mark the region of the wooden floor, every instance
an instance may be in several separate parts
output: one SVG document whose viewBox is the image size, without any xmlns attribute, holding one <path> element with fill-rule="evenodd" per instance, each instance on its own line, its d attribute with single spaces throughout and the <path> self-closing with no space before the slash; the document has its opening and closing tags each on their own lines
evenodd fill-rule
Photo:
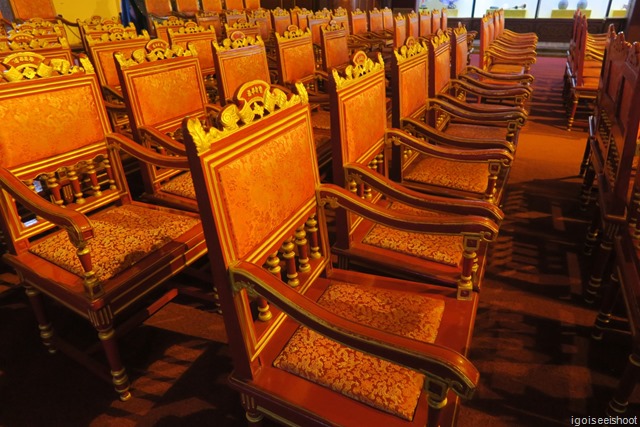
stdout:
<svg viewBox="0 0 640 427">
<path fill-rule="evenodd" d="M 481 381 L 475 397 L 460 409 L 459 427 L 491 426 L 570 426 L 571 417 L 601 416 L 630 350 L 630 337 L 624 333 L 607 336 L 604 342 L 594 343 L 589 337 L 596 310 L 582 302 L 581 291 L 591 261 L 582 254 L 582 240 L 591 213 L 579 210 L 580 180 L 577 176 L 586 138 L 584 119 L 571 133 L 564 129 L 566 121 L 560 100 L 563 58 L 540 58 L 532 70 L 536 78 L 532 115 L 521 137 L 504 207 L 506 217 L 497 243 L 493 246 L 481 299 L 470 357 L 481 372 Z M 125 361 L 133 382 L 133 399 L 120 403 L 111 388 L 62 354 L 48 355 L 39 341 L 37 327 L 22 292 L 10 290 L 15 277 L 0 266 L 0 427 L 72 426 L 245 426 L 245 420 L 237 395 L 229 390 L 224 381 L 231 368 L 221 316 L 212 307 L 185 296 L 178 299 L 120 341 Z M 58 331 L 78 323 L 69 314 L 53 307 L 52 312 Z M 92 343 L 94 332 L 87 326 L 70 330 L 79 343 Z M 637 389 L 628 415 L 640 415 L 640 394 Z"/>
</svg>

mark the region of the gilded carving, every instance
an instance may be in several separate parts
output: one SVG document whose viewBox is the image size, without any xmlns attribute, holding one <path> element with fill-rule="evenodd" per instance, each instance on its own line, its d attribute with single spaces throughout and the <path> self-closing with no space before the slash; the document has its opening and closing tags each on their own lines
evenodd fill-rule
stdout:
<svg viewBox="0 0 640 427">
<path fill-rule="evenodd" d="M 285 109 L 298 104 L 306 104 L 308 100 L 308 95 L 304 86 L 297 87 L 300 95 L 292 95 L 288 98 L 285 92 L 278 88 L 272 89 L 267 83 L 260 81 L 254 81 L 243 84 L 239 89 L 235 103 L 229 103 L 222 111 L 216 119 L 218 126 L 205 131 L 201 123 L 196 119 L 190 119 L 187 126 L 196 146 L 198 153 L 202 153 L 210 148 L 211 144 L 237 130 L 243 125 L 247 125 L 277 110 Z"/>
<path fill-rule="evenodd" d="M 431 42 L 433 47 L 436 48 L 446 43 L 450 43 L 450 39 L 449 35 L 441 30 L 438 30 L 437 34 L 432 37 Z"/>
<path fill-rule="evenodd" d="M 32 52 L 21 52 L 7 56 L 2 63 L 10 68 L 2 73 L 3 79 L 8 82 L 13 82 L 25 79 L 43 78 L 50 77 L 54 75 L 64 75 L 84 71 L 81 67 L 73 65 L 66 60 L 57 58 L 48 60 L 43 56 Z M 94 72 L 92 68 L 87 70 L 87 72 Z"/>
<path fill-rule="evenodd" d="M 186 50 L 184 47 L 177 45 L 170 46 L 165 40 L 155 39 L 146 44 L 146 49 L 138 49 L 132 52 L 130 57 L 128 58 L 121 52 L 114 53 L 114 56 L 122 68 L 127 68 L 145 62 L 151 62 L 176 57 L 180 57 L 197 56 L 197 51 L 192 43 L 188 43 Z"/>
<path fill-rule="evenodd" d="M 413 36 L 409 36 L 405 42 L 405 44 L 398 49 L 394 49 L 394 53 L 398 63 L 402 63 L 405 60 L 418 55 L 427 53 L 427 45 L 423 42 L 418 42 Z"/>
<path fill-rule="evenodd" d="M 221 52 L 244 47 L 249 46 L 260 45 L 264 45 L 263 39 L 259 36 L 253 37 L 249 36 L 245 36 L 241 31 L 234 31 L 229 37 L 224 39 L 220 45 L 216 42 L 213 44 L 216 51 Z"/>
<path fill-rule="evenodd" d="M 334 20 L 331 20 L 330 22 L 322 26 L 322 30 L 325 31 L 341 31 L 346 30 L 346 26 L 344 22 L 338 22 Z"/>
<path fill-rule="evenodd" d="M 344 72 L 344 77 L 340 76 L 339 72 L 335 69 L 332 70 L 333 75 L 337 88 L 340 89 L 349 85 L 357 81 L 357 79 L 373 72 L 384 70 L 384 63 L 381 54 L 378 52 L 378 62 L 375 62 L 369 58 L 367 56 L 363 51 L 358 51 L 353 55 L 352 62 L 349 66 L 347 66 Z"/>
<path fill-rule="evenodd" d="M 282 39 L 286 40 L 298 38 L 306 36 L 307 37 L 311 37 L 311 32 L 309 28 L 302 30 L 294 25 L 290 25 L 285 32 L 281 35 L 276 32 L 276 38 L 281 41 Z"/>
<path fill-rule="evenodd" d="M 246 281 L 239 280 L 241 281 L 233 281 L 232 286 L 233 293 L 236 294 L 240 292 L 244 289 L 247 293 L 250 298 L 256 298 L 259 296 L 255 289 L 255 285 Z"/>
</svg>

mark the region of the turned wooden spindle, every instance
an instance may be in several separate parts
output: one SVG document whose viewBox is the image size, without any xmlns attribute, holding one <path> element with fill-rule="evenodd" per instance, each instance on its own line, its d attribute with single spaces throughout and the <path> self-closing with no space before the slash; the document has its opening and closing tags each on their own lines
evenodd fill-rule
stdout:
<svg viewBox="0 0 640 427">
<path fill-rule="evenodd" d="M 90 161 L 87 166 L 87 173 L 91 184 L 91 188 L 94 196 L 99 197 L 102 195 L 98 181 L 96 168 L 94 162 Z"/>
<path fill-rule="evenodd" d="M 269 320 L 273 317 L 268 301 L 264 297 L 258 296 L 257 300 L 258 316 L 258 320 L 265 322 Z M 278 256 L 278 252 L 277 251 L 267 257 L 266 265 L 269 272 L 274 275 L 277 279 L 281 280 L 281 273 L 280 260 Z"/>
<path fill-rule="evenodd" d="M 110 190 L 114 190 L 117 188 L 115 184 L 115 180 L 113 174 L 112 167 L 111 167 L 109 159 L 104 158 L 103 162 L 108 179 L 109 185 Z"/>
<path fill-rule="evenodd" d="M 81 204 L 86 203 L 82 193 L 78 175 L 75 170 L 68 170 L 68 177 L 70 181 L 74 197 L 77 204 Z"/>
<path fill-rule="evenodd" d="M 384 163 L 384 155 L 385 154 L 381 153 L 376 156 L 377 162 L 377 172 L 381 174 L 384 174 L 385 170 Z"/>
<path fill-rule="evenodd" d="M 304 226 L 299 226 L 295 233 L 295 242 L 298 249 L 299 259 L 298 257 L 299 269 L 300 272 L 306 272 L 310 271 L 311 267 L 309 263 L 308 249 L 305 228 L 304 230 Z"/>
<path fill-rule="evenodd" d="M 287 278 L 287 283 L 292 287 L 296 287 L 299 285 L 298 272 L 296 267 L 295 256 L 293 238 L 289 237 L 282 245 L 281 249 L 283 257 L 285 261 L 286 274 Z"/>
<path fill-rule="evenodd" d="M 357 193 L 358 191 L 358 185 L 355 180 L 356 179 L 350 178 L 348 184 L 348 190 L 353 193 Z"/>
<path fill-rule="evenodd" d="M 317 221 L 315 218 L 315 213 L 308 218 L 305 224 L 305 228 L 310 245 L 310 258 L 314 259 L 318 259 L 322 257 L 320 251 L 318 235 Z"/>
<path fill-rule="evenodd" d="M 478 239 L 473 239 L 465 236 L 463 244 L 464 248 L 463 254 L 462 269 L 457 285 L 457 299 L 462 300 L 470 300 L 472 296 L 473 286 L 473 281 L 474 269 L 477 269 L 477 250 L 479 246 L 479 242 Z"/>
<path fill-rule="evenodd" d="M 60 186 L 56 177 L 54 175 L 50 176 L 47 176 L 46 183 L 47 181 L 47 187 L 51 192 L 52 197 L 55 204 L 59 206 L 64 206 L 64 200 L 62 199 Z"/>
</svg>

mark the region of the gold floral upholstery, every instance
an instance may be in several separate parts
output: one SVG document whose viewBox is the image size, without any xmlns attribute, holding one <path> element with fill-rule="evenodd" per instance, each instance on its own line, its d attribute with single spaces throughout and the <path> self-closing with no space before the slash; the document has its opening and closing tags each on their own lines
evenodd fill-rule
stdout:
<svg viewBox="0 0 640 427">
<path fill-rule="evenodd" d="M 193 217 L 132 205 L 124 205 L 91 216 L 91 221 L 94 231 L 94 238 L 88 241 L 88 245 L 97 279 L 101 281 L 105 281 L 139 261 L 148 254 L 175 239 L 198 224 L 199 220 Z M 30 248 L 31 252 L 81 277 L 84 271 L 76 254 L 76 249 L 69 240 L 67 233 L 62 231 L 49 236 Z"/>
<path fill-rule="evenodd" d="M 412 181 L 479 193 L 484 193 L 487 188 L 489 175 L 488 165 L 484 163 L 472 163 L 453 161 L 427 156 L 419 156 L 407 169 L 403 176 L 405 180 Z"/>
<path fill-rule="evenodd" d="M 192 179 L 191 174 L 187 172 L 174 177 L 169 181 L 161 186 L 162 191 L 195 200 L 196 198 L 195 190 Z"/>
<path fill-rule="evenodd" d="M 354 399 L 407 420 L 412 420 L 424 382 L 424 376 L 416 372 L 341 345 L 304 327 L 300 327 L 274 362 L 274 366 L 341 393 Z M 388 290 L 372 289 L 342 282 L 333 282 L 317 302 L 333 312 L 348 319 L 396 334 L 430 343 L 435 341 L 444 310 L 444 301 L 410 293 Z"/>
<path fill-rule="evenodd" d="M 457 266 L 461 263 L 463 251 L 463 241 L 462 236 L 441 235 L 407 232 L 376 224 L 372 228 L 363 239 L 363 243 L 405 254 L 450 265 Z M 392 203 L 389 208 L 403 213 L 423 216 L 438 216 L 439 214 L 418 209 L 398 203 Z"/>
<path fill-rule="evenodd" d="M 476 125 L 456 123 L 449 123 L 445 129 L 446 134 L 451 136 L 464 138 L 479 139 L 489 139 L 506 140 L 506 132 L 505 127 Z M 474 106 L 487 106 L 492 109 L 493 105 L 480 104 L 474 104 Z"/>
</svg>

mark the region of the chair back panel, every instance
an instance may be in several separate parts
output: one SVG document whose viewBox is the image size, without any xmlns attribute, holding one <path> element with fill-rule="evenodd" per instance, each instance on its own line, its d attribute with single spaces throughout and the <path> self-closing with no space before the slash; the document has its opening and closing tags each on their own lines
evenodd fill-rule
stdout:
<svg viewBox="0 0 640 427">
<path fill-rule="evenodd" d="M 170 15 L 172 11 L 171 6 L 170 0 L 146 0 L 144 1 L 147 13 L 156 15 L 157 16 L 166 16 Z"/>
<path fill-rule="evenodd" d="M 280 9 L 276 9 L 278 10 L 271 11 L 272 21 L 274 31 L 279 35 L 283 35 L 287 29 L 292 23 L 291 14 L 286 10 Z"/>
<path fill-rule="evenodd" d="M 291 85 L 304 78 L 315 75 L 315 57 L 313 44 L 311 38 L 311 32 L 307 29 L 306 33 L 297 29 L 294 31 L 289 31 L 286 36 L 276 35 L 278 63 L 280 78 L 283 84 Z M 286 37 L 293 33 L 297 34 L 290 38 Z"/>
<path fill-rule="evenodd" d="M 479 35 L 480 39 L 479 44 L 479 54 L 480 68 L 485 69 L 487 65 L 485 55 L 488 50 L 492 40 L 490 33 L 489 24 L 490 21 L 489 16 L 486 15 L 481 19 Z"/>
<path fill-rule="evenodd" d="M 189 22 L 185 27 L 175 31 L 170 29 L 168 33 L 169 37 L 169 41 L 172 46 L 180 46 L 187 49 L 189 44 L 196 50 L 201 70 L 204 75 L 212 75 L 215 71 L 215 63 L 213 55 L 213 43 L 217 41 L 216 33 L 214 28 L 207 29 L 197 26 L 195 22 Z"/>
<path fill-rule="evenodd" d="M 203 12 L 204 11 L 223 12 L 223 7 L 222 0 L 201 0 L 202 8 Z"/>
<path fill-rule="evenodd" d="M 366 13 L 359 10 L 354 11 L 350 12 L 350 19 L 351 21 L 350 26 L 351 30 L 354 35 L 364 34 L 368 32 L 368 28 L 367 17 Z"/>
<path fill-rule="evenodd" d="M 384 30 L 383 17 L 382 11 L 376 8 L 372 9 L 374 10 L 369 11 L 369 27 L 370 31 L 376 33 L 380 33 Z"/>
<path fill-rule="evenodd" d="M 412 11 L 407 14 L 408 29 L 408 33 L 407 35 L 417 40 L 420 35 L 420 30 L 419 15 L 414 11 Z"/>
<path fill-rule="evenodd" d="M 344 164 L 355 162 L 361 162 L 363 157 L 368 155 L 379 148 L 383 144 L 387 123 L 385 79 L 384 67 L 381 62 L 374 63 L 363 51 L 357 51 L 352 60 L 358 70 L 353 73 L 351 77 L 343 77 L 335 69 L 330 77 L 331 87 L 332 141 L 334 145 L 334 170 L 341 169 Z M 333 178 L 339 181 L 344 172 L 339 172 Z M 365 66 L 368 71 L 364 73 Z"/>
<path fill-rule="evenodd" d="M 436 34 L 438 30 L 445 30 L 441 28 L 441 11 L 439 10 L 434 10 L 432 11 L 431 22 L 431 32 L 432 34 Z"/>
<path fill-rule="evenodd" d="M 441 29 L 446 32 L 446 31 L 448 27 L 448 18 L 447 14 L 446 9 L 442 9 L 441 14 Z"/>
<path fill-rule="evenodd" d="M 314 44 L 319 46 L 321 43 L 321 35 L 322 27 L 330 22 L 332 20 L 328 17 L 318 17 L 312 16 L 314 17 L 309 17 L 308 21 L 308 25 L 311 31 L 312 35 L 312 40 Z"/>
<path fill-rule="evenodd" d="M 332 24 L 328 24 L 323 26 L 321 34 L 321 46 L 323 65 L 324 70 L 328 72 L 333 68 L 343 66 L 348 63 L 350 59 L 348 43 L 348 32 L 344 26 L 340 24 L 330 25 Z"/>
<path fill-rule="evenodd" d="M 451 65 L 451 78 L 456 78 L 462 74 L 467 65 L 468 53 L 467 31 L 465 26 L 460 22 L 457 27 L 453 29 L 451 36 L 451 49 L 453 53 L 451 57 L 452 62 Z"/>
<path fill-rule="evenodd" d="M 237 43 L 229 42 L 228 47 L 226 47 L 224 40 L 222 45 L 218 44 L 214 44 L 214 56 L 216 64 L 216 77 L 218 82 L 218 86 L 220 101 L 223 105 L 228 100 L 232 98 L 236 90 L 244 83 L 254 80 L 270 81 L 270 76 L 265 47 L 260 36 L 256 39 L 243 37 L 242 33 L 233 33 L 232 36 Z"/>
<path fill-rule="evenodd" d="M 429 97 L 435 97 L 446 90 L 449 84 L 450 78 L 451 57 L 450 52 L 450 39 L 448 35 L 440 31 L 432 38 L 429 59 L 430 66 L 428 90 Z"/>
<path fill-rule="evenodd" d="M 394 18 L 394 22 L 393 35 L 394 33 L 393 45 L 397 48 L 401 46 L 405 43 L 407 36 L 407 19 L 403 15 L 399 14 Z"/>
<path fill-rule="evenodd" d="M 135 50 L 144 49 L 149 40 L 148 33 L 145 37 L 138 39 L 121 41 L 95 42 L 90 38 L 88 38 L 89 55 L 95 67 L 101 85 L 116 88 L 120 88 L 120 82 L 117 69 L 116 61 L 114 57 L 114 53 L 119 52 L 129 58 Z"/>
<path fill-rule="evenodd" d="M 229 10 L 243 10 L 244 8 L 244 4 L 243 0 L 225 0 L 226 9 Z"/>
<path fill-rule="evenodd" d="M 198 12 L 199 10 L 198 0 L 175 0 L 176 10 L 177 11 L 179 12 L 194 13 Z"/>
<path fill-rule="evenodd" d="M 244 5 L 245 9 L 250 10 L 257 10 L 261 8 L 261 1 L 259 0 L 244 0 Z"/>
<path fill-rule="evenodd" d="M 405 50 L 395 49 L 391 64 L 392 76 L 392 106 L 393 113 L 392 118 L 394 127 L 401 128 L 401 118 L 414 117 L 420 110 L 424 110 L 428 96 L 427 92 L 428 70 L 428 49 L 426 44 L 419 44 L 412 38 L 408 38 Z"/>
<path fill-rule="evenodd" d="M 390 8 L 386 7 L 382 10 L 382 13 L 383 29 L 392 32 L 394 27 L 394 21 L 393 12 Z"/>
<path fill-rule="evenodd" d="M 135 135 L 139 126 L 149 126 L 161 129 L 169 129 L 173 130 L 178 127 L 182 119 L 188 115 L 201 116 L 207 100 L 200 67 L 197 57 L 191 56 L 181 56 L 138 63 L 118 55 L 119 73 L 122 89 L 128 101 L 128 106 Z"/>
<path fill-rule="evenodd" d="M 432 16 L 430 10 L 422 10 L 419 14 L 419 29 L 420 37 L 426 37 L 432 34 L 431 28 L 432 24 L 431 23 Z"/>
<path fill-rule="evenodd" d="M 9 0 L 12 12 L 13 12 L 14 20 L 28 20 L 32 18 L 40 18 L 50 20 L 57 18 L 57 14 L 52 0 Z"/>
</svg>

